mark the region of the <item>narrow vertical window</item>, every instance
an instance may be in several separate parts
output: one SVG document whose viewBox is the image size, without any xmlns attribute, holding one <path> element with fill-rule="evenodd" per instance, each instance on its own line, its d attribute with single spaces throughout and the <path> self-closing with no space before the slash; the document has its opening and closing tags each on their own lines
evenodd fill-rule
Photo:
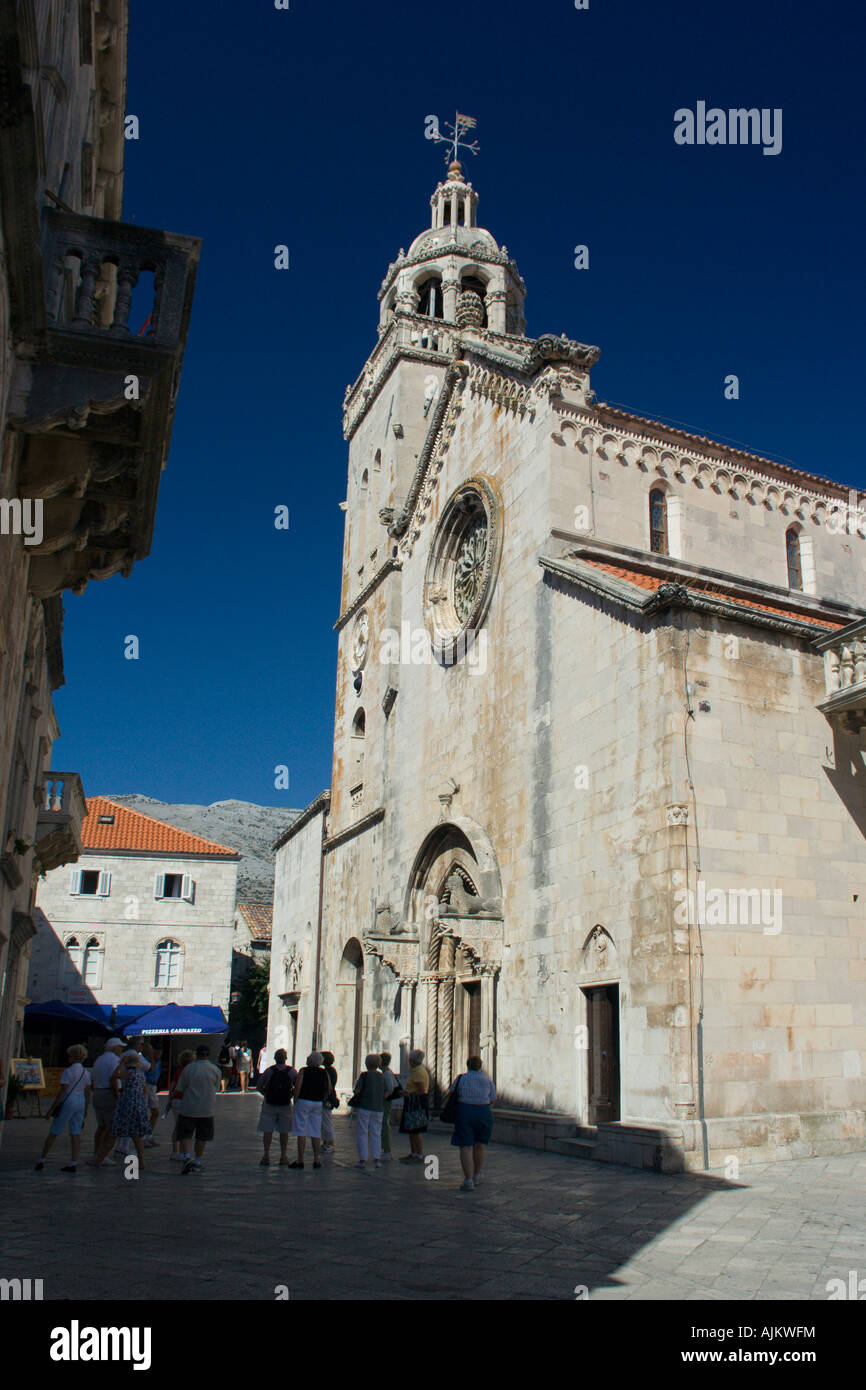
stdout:
<svg viewBox="0 0 866 1390">
<path fill-rule="evenodd" d="M 794 528 L 790 528 L 786 534 L 787 579 L 789 589 L 803 590 L 802 561 L 799 532 Z"/>
<path fill-rule="evenodd" d="M 650 492 L 649 503 L 650 527 L 650 548 L 653 553 L 669 555 L 667 505 L 666 495 L 662 489 L 655 489 Z"/>
<path fill-rule="evenodd" d="M 156 954 L 156 967 L 155 984 L 157 988 L 179 988 L 182 982 L 182 949 L 175 940 L 167 939 L 159 943 Z"/>
<path fill-rule="evenodd" d="M 92 937 L 88 941 L 84 949 L 83 962 L 81 969 L 84 984 L 91 988 L 99 988 L 101 984 L 103 951 L 98 938 Z"/>
<path fill-rule="evenodd" d="M 66 941 L 65 945 L 66 953 L 66 967 L 65 974 L 67 983 L 78 983 L 81 977 L 82 955 L 82 948 L 77 938 L 73 937 Z"/>
</svg>

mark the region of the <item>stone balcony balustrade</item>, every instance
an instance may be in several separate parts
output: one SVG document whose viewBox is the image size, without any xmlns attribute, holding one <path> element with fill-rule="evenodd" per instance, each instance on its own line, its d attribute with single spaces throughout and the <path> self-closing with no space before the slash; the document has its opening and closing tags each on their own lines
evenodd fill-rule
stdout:
<svg viewBox="0 0 866 1390">
<path fill-rule="evenodd" d="M 45 774 L 41 783 L 35 835 L 35 849 L 43 869 L 49 870 L 77 860 L 81 852 L 81 827 L 87 811 L 81 780 L 78 773 L 52 772 Z"/>
<path fill-rule="evenodd" d="M 822 638 L 814 644 L 824 655 L 827 698 L 819 707 L 828 718 L 838 716 L 845 727 L 851 732 L 858 733 L 866 726 L 866 620 L 859 620 L 830 636 Z"/>
<path fill-rule="evenodd" d="M 41 543 L 30 546 L 30 591 L 43 599 L 70 588 L 79 593 L 90 579 L 130 570 L 149 551 L 160 475 L 167 458 L 200 248 L 198 239 L 48 208 L 42 210 L 42 289 L 36 298 L 45 311 L 16 342 L 16 368 L 10 400 L 10 421 L 23 438 L 19 455 L 16 492 L 20 498 L 42 499 L 44 520 Z M 145 271 L 153 276 L 153 298 L 147 323 L 129 328 L 134 289 Z"/>
<path fill-rule="evenodd" d="M 392 317 L 369 358 L 365 370 L 347 390 L 344 401 L 344 433 L 346 438 L 350 438 L 381 382 L 390 370 L 396 357 L 403 356 L 436 362 L 451 355 L 459 337 L 459 329 L 443 320 L 422 315 L 399 312 Z"/>
</svg>

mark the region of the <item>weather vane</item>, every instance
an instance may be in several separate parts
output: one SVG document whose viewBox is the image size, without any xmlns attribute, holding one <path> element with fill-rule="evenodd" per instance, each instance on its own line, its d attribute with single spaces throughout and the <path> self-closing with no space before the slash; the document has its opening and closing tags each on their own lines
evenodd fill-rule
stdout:
<svg viewBox="0 0 866 1390">
<path fill-rule="evenodd" d="M 459 162 L 459 149 L 463 148 L 475 155 L 479 154 L 480 148 L 477 140 L 466 141 L 461 138 L 468 131 L 477 127 L 477 121 L 472 117 L 456 111 L 455 124 L 445 123 L 445 128 L 453 132 L 449 138 L 437 133 L 434 138 L 437 143 L 447 143 L 451 152 L 446 159 L 446 166 L 452 162 Z"/>
</svg>

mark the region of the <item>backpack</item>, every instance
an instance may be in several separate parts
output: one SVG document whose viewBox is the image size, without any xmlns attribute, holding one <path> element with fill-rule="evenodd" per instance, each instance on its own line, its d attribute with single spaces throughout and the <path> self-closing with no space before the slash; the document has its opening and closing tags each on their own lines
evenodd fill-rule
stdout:
<svg viewBox="0 0 866 1390">
<path fill-rule="evenodd" d="M 295 1081 L 291 1068 L 286 1067 L 281 1069 L 277 1067 L 269 1079 L 264 1092 L 264 1099 L 270 1105 L 276 1107 L 288 1105 L 292 1101 Z"/>
</svg>

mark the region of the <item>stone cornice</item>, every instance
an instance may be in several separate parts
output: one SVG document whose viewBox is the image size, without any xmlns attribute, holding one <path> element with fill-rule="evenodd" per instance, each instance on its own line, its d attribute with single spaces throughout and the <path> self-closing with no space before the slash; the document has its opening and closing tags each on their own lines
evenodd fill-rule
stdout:
<svg viewBox="0 0 866 1390">
<path fill-rule="evenodd" d="M 705 437 L 602 404 L 592 408 L 558 399 L 553 405 L 560 418 L 559 443 L 571 443 L 586 453 L 591 446 L 605 459 L 625 467 L 635 466 L 644 472 L 727 494 L 804 518 L 835 510 L 828 502 L 848 504 L 853 488 Z"/>
<path fill-rule="evenodd" d="M 541 555 L 538 562 L 545 571 L 573 585 L 582 587 L 615 601 L 634 612 L 648 617 L 673 607 L 686 608 L 737 622 L 787 633 L 813 643 L 815 638 L 815 624 L 797 618 L 796 614 L 777 614 L 742 605 L 736 599 L 700 592 L 678 583 L 675 577 L 650 593 L 645 593 L 626 581 L 604 573 L 578 557 L 557 557 Z M 756 588 L 751 602 L 776 601 L 776 593 Z M 837 614 L 825 612 L 824 616 L 832 620 Z"/>
<path fill-rule="evenodd" d="M 839 600 L 821 598 L 799 591 L 792 600 L 792 590 L 763 581 L 749 579 L 742 575 L 664 555 L 658 554 L 560 529 L 555 527 L 551 532 L 551 538 L 569 543 L 569 549 L 561 553 L 559 559 L 587 558 L 625 567 L 633 566 L 665 580 L 690 577 L 721 585 L 743 599 L 754 602 L 767 602 L 801 612 L 811 612 L 817 618 L 844 623 L 860 620 L 863 611 Z"/>
<path fill-rule="evenodd" d="M 330 808 L 330 789 L 325 789 L 302 811 L 292 823 L 272 845 L 272 851 L 275 852 L 279 850 L 319 813 L 327 814 Z"/>
<path fill-rule="evenodd" d="M 389 528 L 389 534 L 396 538 L 404 536 L 409 526 L 428 468 L 437 448 L 457 383 L 462 380 L 465 364 L 458 364 L 452 361 L 449 365 L 438 394 L 434 415 L 427 432 L 407 497 L 399 514 Z"/>
<path fill-rule="evenodd" d="M 525 295 L 526 287 L 515 260 L 506 253 L 487 245 L 480 238 L 465 244 L 456 240 L 425 248 L 412 255 L 405 255 L 390 264 L 378 293 L 378 300 L 382 300 L 389 291 L 399 273 L 406 268 L 456 255 L 464 259 L 503 266 L 510 271 L 512 278 Z"/>
<path fill-rule="evenodd" d="M 457 325 L 441 319 L 430 320 L 420 316 L 397 312 L 373 349 L 362 372 L 347 389 L 344 399 L 344 437 L 349 441 L 375 401 L 398 361 L 407 360 L 441 365 L 458 357 L 473 356 L 492 365 L 531 378 L 547 367 L 572 367 L 584 374 L 598 359 L 601 351 L 596 347 L 547 333 L 533 340 L 517 334 L 499 334 L 489 330 L 459 329 Z M 424 347 L 410 339 L 424 335 L 437 337 L 437 348 Z"/>
<path fill-rule="evenodd" d="M 327 853 L 357 835 L 364 833 L 384 819 L 385 815 L 385 807 L 381 806 L 366 816 L 337 832 L 325 840 L 323 849 Z"/>
<path fill-rule="evenodd" d="M 814 642 L 815 649 L 822 652 L 831 647 L 835 647 L 839 644 L 846 644 L 858 638 L 862 639 L 866 638 L 866 619 L 858 616 L 847 626 L 832 634 L 823 635 Z"/>
<path fill-rule="evenodd" d="M 348 605 L 339 617 L 334 626 L 333 630 L 340 631 L 355 615 L 364 605 L 376 589 L 390 572 L 402 570 L 402 561 L 393 557 L 388 557 L 364 587 Z"/>
</svg>

